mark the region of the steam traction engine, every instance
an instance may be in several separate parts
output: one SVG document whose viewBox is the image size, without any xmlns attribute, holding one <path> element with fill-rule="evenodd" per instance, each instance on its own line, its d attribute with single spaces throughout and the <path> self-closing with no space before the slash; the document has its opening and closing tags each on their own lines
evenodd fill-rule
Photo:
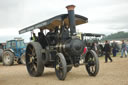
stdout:
<svg viewBox="0 0 128 85">
<path fill-rule="evenodd" d="M 83 57 L 83 61 L 84 62 L 80 63 L 81 57 L 81 55 L 84 49 L 84 44 L 76 35 L 76 27 L 74 26 L 82 24 L 89 22 L 87 18 L 80 15 L 78 15 L 74 14 L 74 10 L 75 6 L 74 5 L 70 5 L 66 7 L 68 10 L 68 14 L 63 14 L 56 16 L 52 18 L 36 24 L 29 27 L 23 29 L 19 31 L 19 34 L 26 33 L 24 32 L 32 31 L 37 28 L 41 30 L 40 31 L 36 37 L 34 42 L 30 42 L 27 46 L 26 51 L 26 66 L 29 74 L 34 77 L 41 76 L 44 70 L 44 67 L 50 67 L 55 68 L 56 75 L 59 80 L 64 80 L 66 77 L 67 72 L 71 71 L 72 67 L 77 67 L 80 65 L 85 65 L 86 69 L 90 76 L 96 76 L 99 70 L 99 63 L 98 58 L 96 54 L 93 50 L 89 50 Z M 46 29 L 50 31 L 48 33 L 44 32 Z"/>
</svg>

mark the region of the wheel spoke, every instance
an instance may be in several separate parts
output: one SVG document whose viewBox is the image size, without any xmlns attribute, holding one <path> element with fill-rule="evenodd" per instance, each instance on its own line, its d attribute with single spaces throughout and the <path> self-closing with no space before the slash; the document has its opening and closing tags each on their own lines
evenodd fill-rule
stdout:
<svg viewBox="0 0 128 85">
<path fill-rule="evenodd" d="M 32 53 L 32 47 L 29 47 L 29 49 Z"/>
<path fill-rule="evenodd" d="M 33 73 L 34 71 L 37 72 L 37 59 L 36 55 L 35 50 L 33 47 L 29 47 L 30 52 L 27 54 L 29 56 L 29 60 L 28 64 L 30 67 L 30 69 Z"/>
<path fill-rule="evenodd" d="M 30 54 L 26 54 L 31 57 L 33 56 Z"/>
<path fill-rule="evenodd" d="M 32 63 L 33 61 L 33 60 L 31 56 L 29 62 Z"/>
<path fill-rule="evenodd" d="M 58 75 L 63 76 L 63 72 L 60 68 L 59 73 L 60 74 Z"/>
<path fill-rule="evenodd" d="M 35 58 L 36 55 L 35 50 L 34 52 L 33 50 L 32 54 Z"/>
<path fill-rule="evenodd" d="M 34 64 L 33 65 L 34 69 L 37 73 L 37 66 Z"/>
<path fill-rule="evenodd" d="M 33 71 L 34 70 L 33 63 L 29 63 L 30 70 Z"/>
<path fill-rule="evenodd" d="M 95 71 L 92 65 L 91 67 L 91 72 L 94 73 Z"/>
<path fill-rule="evenodd" d="M 32 61 L 30 61 L 27 63 L 28 65 L 32 64 Z"/>
<path fill-rule="evenodd" d="M 30 68 L 31 72 L 35 72 L 34 71 L 36 72 L 37 70 L 36 65 L 35 67 L 34 63 L 29 63 Z"/>
</svg>

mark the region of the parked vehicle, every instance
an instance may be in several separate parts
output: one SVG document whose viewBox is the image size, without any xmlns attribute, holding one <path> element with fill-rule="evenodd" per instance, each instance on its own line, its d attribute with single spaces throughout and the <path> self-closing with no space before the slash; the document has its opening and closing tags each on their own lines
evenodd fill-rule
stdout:
<svg viewBox="0 0 128 85">
<path fill-rule="evenodd" d="M 18 64 L 22 64 L 20 63 L 25 64 L 25 54 L 26 46 L 23 39 L 19 38 L 15 38 L 14 40 L 10 40 L 6 42 L 6 48 L 3 53 L 2 59 L 3 63 L 3 65 L 5 65 L 9 66 L 14 64 L 14 61 L 17 61 Z"/>
<path fill-rule="evenodd" d="M 103 56 L 103 46 L 100 42 L 100 39 L 103 35 L 104 37 L 104 34 L 100 34 L 90 33 L 82 33 L 81 36 L 82 41 L 83 40 L 85 44 L 88 48 L 90 51 L 90 49 L 95 51 L 94 43 L 95 44 L 97 45 L 97 52 L 95 53 L 97 53 L 99 57 Z"/>
</svg>

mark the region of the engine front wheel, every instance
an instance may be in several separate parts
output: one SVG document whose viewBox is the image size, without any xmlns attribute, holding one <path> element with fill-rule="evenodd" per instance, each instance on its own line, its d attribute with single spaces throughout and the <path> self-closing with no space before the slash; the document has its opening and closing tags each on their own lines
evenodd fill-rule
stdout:
<svg viewBox="0 0 128 85">
<path fill-rule="evenodd" d="M 90 76 L 96 76 L 98 74 L 99 70 L 99 62 L 97 54 L 94 52 L 96 51 L 90 50 L 85 57 L 85 64 L 86 62 L 85 66 L 87 71 Z"/>
<path fill-rule="evenodd" d="M 34 77 L 41 76 L 44 70 L 44 65 L 42 60 L 42 56 L 43 56 L 41 52 L 42 48 L 40 44 L 37 42 L 32 42 L 28 44 L 26 50 L 26 66 L 29 74 Z"/>
<path fill-rule="evenodd" d="M 67 70 L 67 66 L 65 58 L 62 53 L 58 53 L 56 56 L 55 66 L 56 76 L 57 76 L 59 80 L 64 80 L 66 78 Z"/>
</svg>

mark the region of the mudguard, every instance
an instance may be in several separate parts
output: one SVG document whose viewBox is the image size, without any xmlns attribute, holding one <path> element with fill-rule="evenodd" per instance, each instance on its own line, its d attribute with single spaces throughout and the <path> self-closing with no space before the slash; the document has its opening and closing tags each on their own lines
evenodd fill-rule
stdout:
<svg viewBox="0 0 128 85">
<path fill-rule="evenodd" d="M 12 49 L 7 49 L 3 51 L 9 51 L 13 53 L 14 53 L 14 50 Z"/>
</svg>

